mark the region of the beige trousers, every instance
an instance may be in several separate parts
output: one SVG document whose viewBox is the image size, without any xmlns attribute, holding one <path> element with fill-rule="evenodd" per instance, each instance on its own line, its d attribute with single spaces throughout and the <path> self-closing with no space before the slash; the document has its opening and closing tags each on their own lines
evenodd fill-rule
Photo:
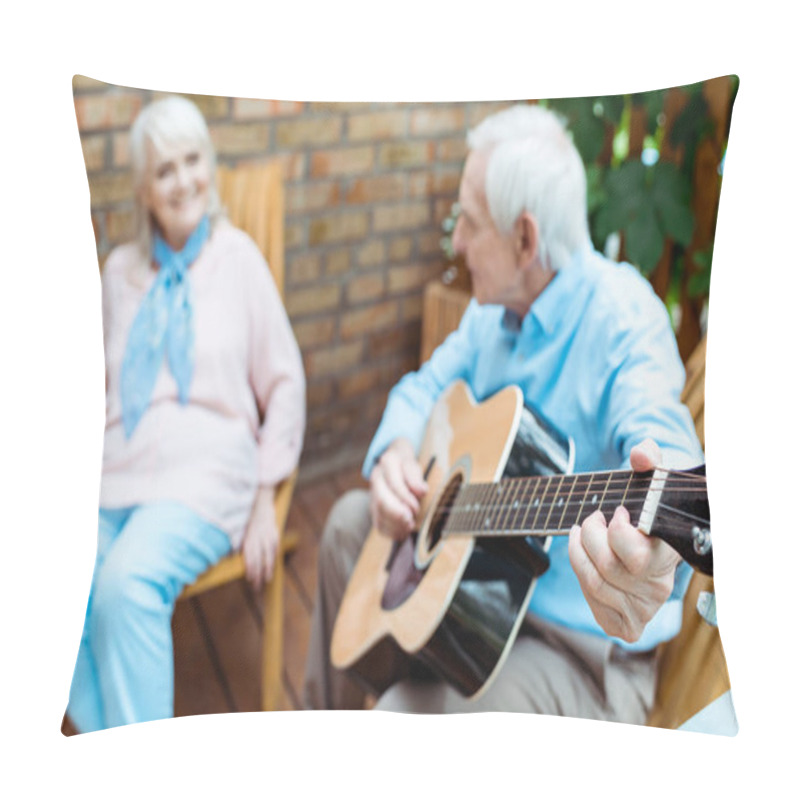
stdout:
<svg viewBox="0 0 800 800">
<path fill-rule="evenodd" d="M 644 724 L 655 696 L 656 664 L 655 653 L 631 654 L 604 638 L 565 629 L 528 616 L 504 664 L 491 686 L 474 701 L 463 697 L 446 683 L 429 680 L 404 680 L 392 686 L 377 702 L 377 709 L 422 713 L 451 713 L 481 711 L 527 712 Z M 317 597 L 312 622 L 304 688 L 304 705 L 310 709 L 363 709 L 364 693 L 356 683 L 329 663 L 330 642 L 336 614 L 358 554 L 370 530 L 369 495 L 365 490 L 354 490 L 340 498 L 331 510 L 320 546 Z"/>
</svg>

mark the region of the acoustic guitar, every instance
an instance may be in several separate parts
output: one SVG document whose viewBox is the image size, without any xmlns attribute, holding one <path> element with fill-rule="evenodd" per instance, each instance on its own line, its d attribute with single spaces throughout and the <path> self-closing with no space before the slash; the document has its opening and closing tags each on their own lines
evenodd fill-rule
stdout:
<svg viewBox="0 0 800 800">
<path fill-rule="evenodd" d="M 617 506 L 624 504 L 639 531 L 664 540 L 695 568 L 709 575 L 713 570 L 705 466 L 678 472 L 660 468 L 647 472 L 619 471 L 573 474 L 574 448 L 572 441 L 525 404 L 518 387 L 507 387 L 480 404 L 461 380 L 446 389 L 431 413 L 419 456 L 430 489 L 421 504 L 417 532 L 399 544 L 373 529 L 368 536 L 347 587 L 333 631 L 330 657 L 335 667 L 348 670 L 371 691 L 380 694 L 396 680 L 412 673 L 431 672 L 450 683 L 464 696 L 473 697 L 485 690 L 501 667 L 526 614 L 536 581 L 548 569 L 550 537 L 565 534 L 598 508 L 609 518 Z"/>
</svg>

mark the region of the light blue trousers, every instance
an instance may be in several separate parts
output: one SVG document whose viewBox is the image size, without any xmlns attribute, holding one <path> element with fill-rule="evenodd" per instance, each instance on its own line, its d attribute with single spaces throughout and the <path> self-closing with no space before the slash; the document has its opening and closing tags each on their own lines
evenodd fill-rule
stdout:
<svg viewBox="0 0 800 800">
<path fill-rule="evenodd" d="M 100 509 L 97 555 L 83 631 L 67 709 L 71 721 L 80 733 L 136 722 L 167 718 L 173 715 L 174 674 L 171 620 L 176 600 L 184 587 L 230 551 L 230 540 L 223 531 L 207 522 L 182 505 L 170 502 L 159 502 L 125 509 Z"/>
</svg>

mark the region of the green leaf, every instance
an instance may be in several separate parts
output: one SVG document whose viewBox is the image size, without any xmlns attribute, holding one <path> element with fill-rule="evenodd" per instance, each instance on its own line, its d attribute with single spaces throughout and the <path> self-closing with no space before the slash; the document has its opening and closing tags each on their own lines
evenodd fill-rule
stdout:
<svg viewBox="0 0 800 800">
<path fill-rule="evenodd" d="M 597 97 L 584 97 L 582 98 L 563 98 L 550 101 L 549 106 L 566 117 L 575 144 L 585 164 L 590 164 L 596 161 L 602 150 L 605 138 L 606 128 L 606 122 L 595 115 L 594 108 Z"/>
<path fill-rule="evenodd" d="M 709 110 L 707 102 L 702 93 L 694 93 L 676 119 L 669 133 L 669 141 L 675 148 L 684 145 L 693 149 L 699 139 L 707 132 L 709 125 L 713 125 L 709 117 Z"/>
<path fill-rule="evenodd" d="M 637 210 L 634 216 L 624 230 L 626 255 L 629 260 L 640 268 L 645 275 L 649 274 L 656 266 L 663 250 L 664 244 L 664 237 L 660 229 L 655 208 L 652 202 L 644 202 Z"/>
<path fill-rule="evenodd" d="M 633 104 L 637 106 L 644 106 L 646 110 L 647 122 L 647 130 L 651 135 L 659 128 L 658 119 L 663 110 L 666 93 L 664 89 L 633 94 L 632 99 Z"/>
<path fill-rule="evenodd" d="M 591 164 L 586 167 L 587 187 L 587 207 L 588 215 L 591 217 L 597 209 L 601 207 L 607 200 L 607 196 L 603 184 L 605 170 L 601 165 Z"/>
<path fill-rule="evenodd" d="M 691 192 L 691 185 L 687 176 L 680 172 L 672 163 L 660 162 L 652 168 L 652 195 L 663 232 L 685 247 L 691 242 L 695 224 L 694 214 L 690 206 Z"/>
<path fill-rule="evenodd" d="M 707 296 L 709 293 L 711 272 L 708 270 L 693 274 L 689 279 L 687 286 L 687 291 L 690 297 L 694 298 Z"/>
</svg>

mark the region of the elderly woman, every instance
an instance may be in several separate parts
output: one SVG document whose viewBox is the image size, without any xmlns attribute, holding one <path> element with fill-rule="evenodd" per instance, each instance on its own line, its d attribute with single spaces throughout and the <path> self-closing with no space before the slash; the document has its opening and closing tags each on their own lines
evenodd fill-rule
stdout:
<svg viewBox="0 0 800 800">
<path fill-rule="evenodd" d="M 279 537 L 274 512 L 274 489 L 297 465 L 304 431 L 305 388 L 301 357 L 278 292 L 256 244 L 224 220 L 214 182 L 215 158 L 206 123 L 197 108 L 187 99 L 171 97 L 146 106 L 132 126 L 130 143 L 138 216 L 138 240 L 116 248 L 107 259 L 102 278 L 106 385 L 106 416 L 97 555 L 86 619 L 69 699 L 68 716 L 79 732 L 173 716 L 173 660 L 170 617 L 182 588 L 234 548 L 242 548 L 248 576 L 256 586 L 271 576 Z"/>
</svg>

